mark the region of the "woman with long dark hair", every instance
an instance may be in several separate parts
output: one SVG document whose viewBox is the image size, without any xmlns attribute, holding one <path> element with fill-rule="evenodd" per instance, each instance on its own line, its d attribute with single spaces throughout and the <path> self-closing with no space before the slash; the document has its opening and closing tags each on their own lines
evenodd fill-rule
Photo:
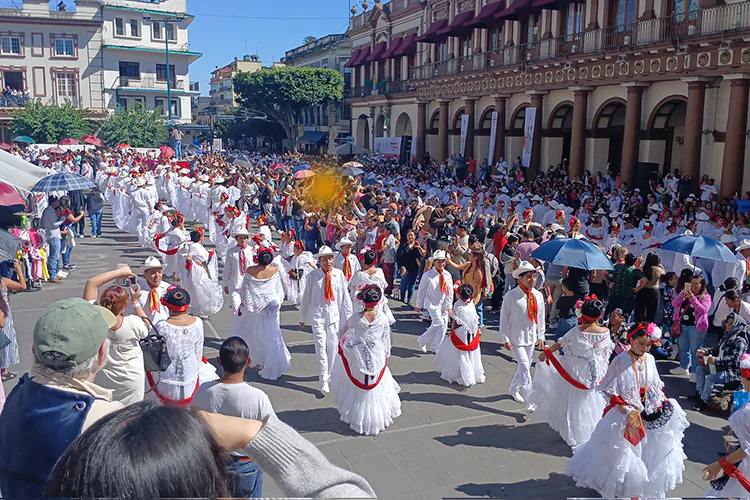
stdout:
<svg viewBox="0 0 750 500">
<path fill-rule="evenodd" d="M 702 346 L 708 327 L 708 312 L 711 306 L 711 296 L 707 293 L 705 279 L 702 275 L 693 277 L 689 284 L 673 300 L 674 313 L 673 320 L 680 322 L 680 335 L 679 339 L 680 359 L 680 366 L 669 370 L 672 375 L 690 375 L 691 380 L 695 380 L 695 370 L 698 365 L 697 350 Z"/>
<path fill-rule="evenodd" d="M 484 327 L 484 299 L 492 293 L 493 285 L 490 264 L 486 258 L 483 245 L 477 241 L 471 246 L 471 253 L 468 261 L 461 264 L 457 264 L 448 258 L 448 264 L 460 271 L 463 271 L 463 283 L 471 284 L 473 291 L 473 302 L 476 308 L 479 319 L 479 326 Z"/>
<path fill-rule="evenodd" d="M 207 250 L 203 245 L 204 238 L 202 228 L 190 232 L 190 243 L 185 267 L 183 271 L 183 285 L 189 292 L 192 298 L 191 307 L 191 312 L 205 319 L 219 312 L 223 306 L 223 292 L 218 277 L 218 267 L 215 252 Z"/>
<path fill-rule="evenodd" d="M 634 315 L 636 321 L 655 322 L 659 307 L 660 296 L 659 287 L 660 279 L 666 272 L 658 255 L 653 252 L 649 252 L 646 257 L 643 267 L 643 277 L 639 281 L 636 288 Z"/>
</svg>

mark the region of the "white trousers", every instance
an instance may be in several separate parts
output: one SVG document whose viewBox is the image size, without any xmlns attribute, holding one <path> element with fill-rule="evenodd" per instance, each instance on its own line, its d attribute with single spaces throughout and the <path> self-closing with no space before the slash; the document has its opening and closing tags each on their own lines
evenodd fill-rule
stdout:
<svg viewBox="0 0 750 500">
<path fill-rule="evenodd" d="M 231 302 L 231 307 L 235 314 L 239 308 L 241 303 L 241 291 L 240 287 L 235 289 L 230 289 L 229 294 Z"/>
<path fill-rule="evenodd" d="M 327 326 L 321 325 L 312 327 L 315 345 L 315 353 L 318 364 L 319 372 L 319 381 L 321 385 L 330 381 L 332 369 L 337 356 L 338 338 L 337 334 L 339 329 L 339 324 L 336 322 Z"/>
<path fill-rule="evenodd" d="M 448 318 L 447 313 L 436 309 L 429 309 L 426 311 L 430 314 L 431 323 L 427 330 L 418 338 L 418 342 L 421 349 L 426 346 L 430 346 L 433 352 L 436 352 L 440 346 L 447 330 Z"/>
<path fill-rule="evenodd" d="M 509 391 L 512 395 L 519 391 L 523 397 L 527 397 L 530 392 L 532 384 L 532 379 L 530 371 L 535 345 L 523 346 L 513 345 L 513 351 L 517 364 L 517 369 L 511 382 Z"/>
</svg>

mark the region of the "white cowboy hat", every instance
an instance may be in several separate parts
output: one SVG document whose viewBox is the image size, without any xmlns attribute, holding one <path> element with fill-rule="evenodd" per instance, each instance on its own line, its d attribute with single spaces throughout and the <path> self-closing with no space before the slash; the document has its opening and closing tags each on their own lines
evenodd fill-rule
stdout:
<svg viewBox="0 0 750 500">
<path fill-rule="evenodd" d="M 615 210 L 611 212 L 610 211 L 609 216 L 612 218 L 616 218 L 620 216 L 621 214 L 619 211 Z"/>
<path fill-rule="evenodd" d="M 750 239 L 742 239 L 736 249 L 737 252 L 748 249 L 750 248 Z"/>
<path fill-rule="evenodd" d="M 535 272 L 538 270 L 530 262 L 526 261 L 521 261 L 518 268 L 514 270 L 512 275 L 514 279 L 518 279 L 520 275 L 529 272 Z"/>
<path fill-rule="evenodd" d="M 208 182 L 210 178 L 209 177 L 208 175 L 203 174 L 198 177 L 198 179 L 202 182 Z"/>
<path fill-rule="evenodd" d="M 344 246 L 348 246 L 346 245 L 353 246 L 354 244 L 354 242 L 353 242 L 346 237 L 345 237 L 339 241 L 336 245 L 335 247 L 337 250 L 341 250 L 343 245 Z"/>
<path fill-rule="evenodd" d="M 500 188 L 500 192 L 503 192 L 501 193 L 507 194 L 509 191 L 507 187 L 504 186 Z"/>
<path fill-rule="evenodd" d="M 539 202 L 544 200 L 538 195 L 534 195 L 531 199 L 531 201 Z"/>
<path fill-rule="evenodd" d="M 437 260 L 447 260 L 447 256 L 445 251 L 443 250 L 436 250 L 429 259 L 431 263 Z"/>
<path fill-rule="evenodd" d="M 661 208 L 660 207 L 658 204 L 655 203 L 648 206 L 648 209 L 654 211 L 660 211 Z"/>
<path fill-rule="evenodd" d="M 221 184 L 225 182 L 225 180 L 222 176 L 218 176 L 214 178 L 214 182 L 218 184 Z"/>
<path fill-rule="evenodd" d="M 573 213 L 574 209 L 571 207 L 567 207 L 566 205 L 563 209 L 565 213 L 569 214 Z"/>
<path fill-rule="evenodd" d="M 600 208 L 595 211 L 596 216 L 597 215 L 607 215 L 605 210 L 601 208 Z"/>
<path fill-rule="evenodd" d="M 232 235 L 233 239 L 239 236 L 250 236 L 250 234 L 245 227 L 241 227 L 240 228 L 234 231 Z"/>
<path fill-rule="evenodd" d="M 696 215 L 696 219 L 700 221 L 707 221 L 710 219 L 708 215 L 706 213 L 702 212 L 701 212 Z"/>
<path fill-rule="evenodd" d="M 139 178 L 135 178 L 133 181 L 133 185 L 137 187 L 139 187 L 145 185 L 146 183 L 145 179 L 144 179 L 140 177 Z"/>
<path fill-rule="evenodd" d="M 190 173 L 190 170 L 186 168 L 183 168 L 179 170 L 179 174 L 184 175 L 186 175 Z"/>
<path fill-rule="evenodd" d="M 328 256 L 334 256 L 338 253 L 334 251 L 329 247 L 324 245 L 320 248 L 318 253 L 314 255 L 314 258 L 317 259 L 321 257 Z"/>
<path fill-rule="evenodd" d="M 524 198 L 520 195 L 515 195 L 515 196 L 511 198 L 511 202 L 521 202 L 523 199 Z"/>
<path fill-rule="evenodd" d="M 165 204 L 163 204 L 160 209 L 161 212 L 164 213 L 170 212 L 175 210 L 175 209 Z"/>
<path fill-rule="evenodd" d="M 736 243 L 736 239 L 733 235 L 727 234 L 725 234 L 721 236 L 720 241 L 721 243 L 726 244 L 732 244 Z"/>
<path fill-rule="evenodd" d="M 473 194 L 473 190 L 472 189 L 468 187 L 464 187 L 462 190 L 463 194 L 469 196 L 470 196 Z"/>
<path fill-rule="evenodd" d="M 144 270 L 154 269 L 159 268 L 163 268 L 163 264 L 162 263 L 158 258 L 153 256 L 149 256 L 145 261 L 144 266 Z"/>
<path fill-rule="evenodd" d="M 548 204 L 552 209 L 557 210 L 559 209 L 560 205 L 554 200 L 550 200 L 549 199 Z"/>
</svg>

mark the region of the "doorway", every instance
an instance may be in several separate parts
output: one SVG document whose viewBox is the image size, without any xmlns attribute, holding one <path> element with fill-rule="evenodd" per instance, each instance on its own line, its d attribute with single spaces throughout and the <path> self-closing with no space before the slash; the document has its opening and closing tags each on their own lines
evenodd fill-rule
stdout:
<svg viewBox="0 0 750 500">
<path fill-rule="evenodd" d="M 9 87 L 12 89 L 22 92 L 24 91 L 23 73 L 20 71 L 3 71 L 3 87 Z"/>
</svg>

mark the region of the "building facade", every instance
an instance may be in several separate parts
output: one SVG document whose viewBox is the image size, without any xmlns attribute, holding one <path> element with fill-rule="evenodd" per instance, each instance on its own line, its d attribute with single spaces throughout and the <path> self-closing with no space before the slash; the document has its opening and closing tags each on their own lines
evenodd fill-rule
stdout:
<svg viewBox="0 0 750 500">
<path fill-rule="evenodd" d="M 520 156 L 523 148 L 526 111 L 534 108 L 530 166 L 534 172 L 567 161 L 571 175 L 611 168 L 632 184 L 654 163 L 659 172 L 675 169 L 697 181 L 704 174 L 716 179 L 725 197 L 750 186 L 748 131 L 748 95 L 750 91 L 750 1 L 724 0 L 394 0 L 352 17 L 348 34 L 353 42 L 351 100 L 356 144 L 368 148 L 378 136 L 414 135 L 418 159 L 428 152 L 439 161 L 460 151 L 462 115 L 468 115 L 464 156 L 478 159 Z M 498 113 L 495 146 L 490 150 L 493 111 Z"/>
<path fill-rule="evenodd" d="M 0 123 L 0 142 L 10 142 L 8 127 L 11 121 L 13 108 L 24 105 L 30 99 L 38 100 L 45 104 L 71 104 L 77 108 L 87 110 L 93 118 L 102 117 L 105 106 L 104 99 L 101 15 L 98 0 L 78 0 L 75 11 L 52 10 L 48 0 L 24 0 L 22 8 L 0 8 Z"/>
<path fill-rule="evenodd" d="M 105 98 L 105 106 L 110 112 L 136 105 L 142 105 L 149 109 L 161 109 L 165 118 L 169 116 L 169 108 L 173 120 L 183 123 L 190 123 L 192 118 L 191 98 L 200 93 L 190 89 L 189 65 L 202 55 L 189 50 L 188 29 L 194 17 L 186 12 L 186 0 L 162 0 L 158 2 L 143 0 L 102 0 L 101 4 Z"/>
<path fill-rule="evenodd" d="M 240 72 L 246 72 L 253 73 L 259 71 L 262 66 L 257 55 L 246 55 L 241 59 L 235 57 L 234 61 L 212 72 L 209 93 L 211 99 L 211 103 L 208 110 L 208 114 L 213 115 L 220 115 L 229 113 L 232 108 L 238 107 L 236 100 L 236 95 L 233 88 L 233 78 Z"/>
<path fill-rule="evenodd" d="M 299 142 L 302 150 L 307 152 L 316 153 L 333 152 L 337 146 L 346 142 L 346 137 L 351 135 L 350 106 L 345 102 L 340 102 L 308 107 L 301 113 L 299 125 Z M 352 53 L 352 44 L 345 34 L 331 34 L 286 52 L 285 56 L 281 62 L 289 66 L 298 67 L 306 67 L 334 69 L 343 75 L 345 82 L 345 89 L 350 89 L 351 68 L 347 65 Z"/>
</svg>

